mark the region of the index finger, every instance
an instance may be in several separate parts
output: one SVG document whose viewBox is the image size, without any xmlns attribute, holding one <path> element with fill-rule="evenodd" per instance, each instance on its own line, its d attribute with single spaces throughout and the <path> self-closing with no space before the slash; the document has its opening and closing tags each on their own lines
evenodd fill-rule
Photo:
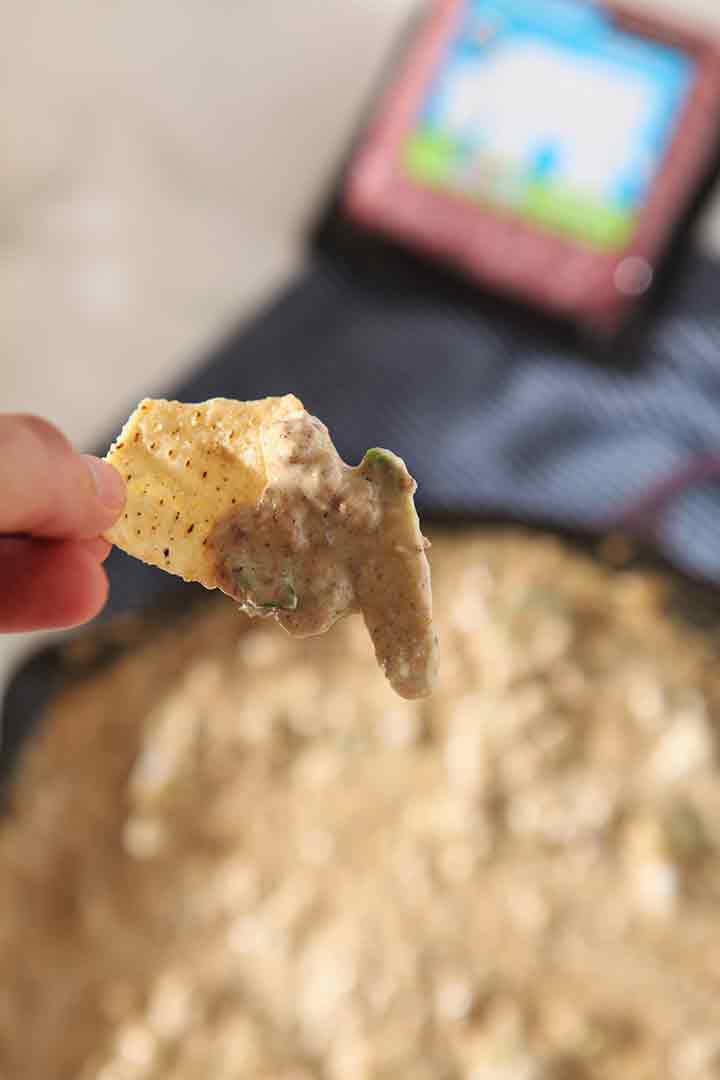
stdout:
<svg viewBox="0 0 720 1080">
<path fill-rule="evenodd" d="M 47 538 L 93 538 L 112 526 L 122 510 L 125 499 L 125 484 L 119 473 L 103 461 L 76 453 L 64 435 L 51 424 L 37 417 L 21 415 L 0 416 L 0 534 L 21 534 Z"/>
</svg>

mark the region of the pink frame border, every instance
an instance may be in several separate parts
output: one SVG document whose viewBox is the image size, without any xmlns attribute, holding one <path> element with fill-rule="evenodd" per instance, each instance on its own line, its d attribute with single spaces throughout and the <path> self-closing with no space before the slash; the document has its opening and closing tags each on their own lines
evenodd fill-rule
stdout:
<svg viewBox="0 0 720 1080">
<path fill-rule="evenodd" d="M 614 21 L 624 28 L 681 48 L 695 59 L 698 73 L 676 133 L 628 249 L 608 256 L 567 240 L 540 232 L 514 218 L 485 210 L 459 196 L 435 192 L 412 183 L 399 164 L 402 143 L 420 108 L 427 84 L 438 65 L 464 6 L 464 0 L 435 0 L 406 57 L 404 69 L 392 86 L 366 134 L 348 173 L 343 202 L 350 217 L 372 228 L 386 233 L 410 247 L 443 259 L 478 281 L 600 330 L 612 331 L 623 319 L 634 298 L 619 291 L 615 284 L 617 267 L 628 258 L 642 259 L 654 268 L 670 238 L 680 208 L 688 203 L 716 148 L 720 118 L 720 47 L 698 33 L 616 7 L 609 8 Z"/>
</svg>

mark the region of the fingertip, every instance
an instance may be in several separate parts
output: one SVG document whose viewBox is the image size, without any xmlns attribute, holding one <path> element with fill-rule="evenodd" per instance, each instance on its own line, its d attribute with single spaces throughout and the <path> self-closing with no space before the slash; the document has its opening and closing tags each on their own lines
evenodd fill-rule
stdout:
<svg viewBox="0 0 720 1080">
<path fill-rule="evenodd" d="M 77 542 L 99 563 L 103 563 L 109 555 L 112 547 L 111 543 L 102 537 L 98 537 L 93 539 Z"/>
<path fill-rule="evenodd" d="M 70 603 L 64 600 L 65 606 L 61 611 L 62 625 L 67 628 L 84 624 L 97 617 L 106 606 L 109 592 L 109 582 L 107 574 L 100 560 L 84 552 L 81 561 L 84 565 L 79 567 L 82 585 Z"/>
<path fill-rule="evenodd" d="M 96 496 L 102 505 L 110 514 L 114 515 L 113 521 L 117 519 L 124 507 L 126 499 L 126 484 L 124 479 L 115 467 L 103 459 L 90 455 L 82 455 L 83 459 L 90 474 Z"/>
<path fill-rule="evenodd" d="M 111 465 L 102 459 L 76 453 L 64 435 L 50 423 L 38 417 L 0 415 L 0 491 L 4 492 L 0 505 L 0 533 L 25 535 L 50 539 L 92 539 L 111 527 L 122 512 L 126 496 L 125 478 Z"/>
<path fill-rule="evenodd" d="M 0 540 L 0 632 L 21 632 L 42 629 L 58 629 L 78 626 L 94 618 L 105 607 L 109 586 L 107 576 L 95 552 L 91 551 L 82 543 L 22 540 Z"/>
<path fill-rule="evenodd" d="M 96 555 L 81 544 L 63 542 L 48 560 L 46 574 L 55 581 L 45 594 L 45 618 L 49 621 L 45 624 L 57 628 L 69 628 L 86 623 L 98 615 L 106 605 L 109 588 L 108 578 Z"/>
</svg>

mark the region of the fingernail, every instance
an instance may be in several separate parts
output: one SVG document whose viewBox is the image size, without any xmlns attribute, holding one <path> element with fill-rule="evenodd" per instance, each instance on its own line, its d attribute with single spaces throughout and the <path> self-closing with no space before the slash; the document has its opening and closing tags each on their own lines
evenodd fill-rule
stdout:
<svg viewBox="0 0 720 1080">
<path fill-rule="evenodd" d="M 124 481 L 115 468 L 99 458 L 84 454 L 84 459 L 88 467 L 99 500 L 110 510 L 120 510 L 124 504 L 126 497 L 126 490 Z"/>
</svg>

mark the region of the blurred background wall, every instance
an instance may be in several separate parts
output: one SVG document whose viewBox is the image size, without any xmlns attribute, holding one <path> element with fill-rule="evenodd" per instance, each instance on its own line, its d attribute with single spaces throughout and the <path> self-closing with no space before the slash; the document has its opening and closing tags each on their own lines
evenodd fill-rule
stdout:
<svg viewBox="0 0 720 1080">
<path fill-rule="evenodd" d="M 0 155 L 0 409 L 40 412 L 59 424 L 80 447 L 92 448 L 141 396 L 163 391 L 233 324 L 250 313 L 290 275 L 303 258 L 304 226 L 323 193 L 393 43 L 415 0 L 171 0 L 129 0 L 112 5 L 85 0 L 2 1 Z M 681 12 L 720 28 L 720 5 L 714 0 L 641 0 L 642 6 Z M 0 690 L 15 658 L 32 643 L 30 638 L 0 640 Z M 720 253 L 720 201 L 702 225 L 702 242 Z"/>
</svg>

